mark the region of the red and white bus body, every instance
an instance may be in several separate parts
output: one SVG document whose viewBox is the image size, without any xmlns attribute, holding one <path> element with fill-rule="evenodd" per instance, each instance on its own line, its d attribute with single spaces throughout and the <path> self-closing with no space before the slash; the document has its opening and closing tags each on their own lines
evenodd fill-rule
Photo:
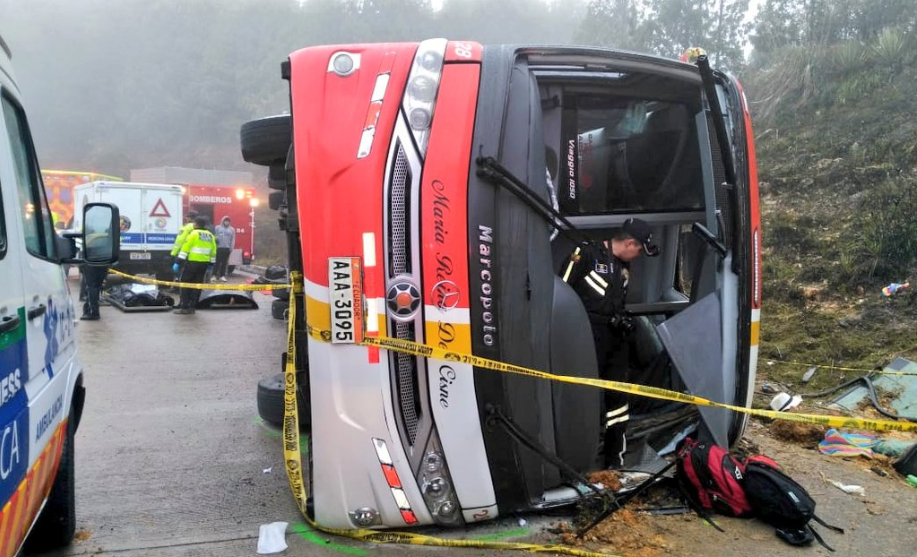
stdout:
<svg viewBox="0 0 917 557">
<path fill-rule="evenodd" d="M 545 449 L 581 472 L 597 470 L 602 398 L 597 390 L 473 368 L 466 364 L 357 346 L 363 335 L 399 338 L 561 374 L 596 378 L 595 350 L 584 308 L 556 271 L 571 248 L 553 236 L 550 223 L 513 194 L 476 175 L 478 155 L 495 157 L 540 198 L 553 203 L 583 232 L 604 239 L 631 215 L 649 221 L 664 255 L 635 263 L 628 307 L 639 318 L 641 335 L 633 347 L 644 359 L 634 382 L 685 390 L 673 361 L 661 373 L 649 362 L 664 358 L 661 337 L 676 351 L 688 344 L 715 365 L 720 400 L 748 406 L 757 354 L 760 275 L 757 188 L 751 129 L 737 83 L 726 75 L 714 75 L 735 165 L 736 184 L 725 194 L 719 178 L 723 166 L 697 66 L 609 50 L 496 46 L 433 39 L 418 44 L 379 44 L 311 47 L 292 54 L 285 72 L 290 84 L 296 190 L 301 253 L 307 324 L 330 334 L 329 343 L 300 335 L 299 350 L 308 349 L 312 420 L 310 484 L 316 520 L 329 527 L 401 527 L 428 524 L 454 525 L 496 518 L 497 514 L 569 503 L 579 496 L 556 469 L 497 423 L 502 415 Z M 654 455 L 700 424 L 717 420 L 677 404 L 654 402 L 643 407 L 645 416 L 665 416 L 665 429 L 632 415 L 630 436 Z M 626 143 L 631 146 L 630 172 L 648 185 L 625 199 L 609 175 Z M 729 251 L 720 260 L 699 248 L 690 231 L 693 222 L 705 225 Z M 700 348 L 682 332 L 691 319 L 711 319 L 716 344 Z M 726 413 L 718 422 L 731 443 L 741 437 L 745 421 Z M 671 141 L 654 160 L 646 146 Z"/>
</svg>

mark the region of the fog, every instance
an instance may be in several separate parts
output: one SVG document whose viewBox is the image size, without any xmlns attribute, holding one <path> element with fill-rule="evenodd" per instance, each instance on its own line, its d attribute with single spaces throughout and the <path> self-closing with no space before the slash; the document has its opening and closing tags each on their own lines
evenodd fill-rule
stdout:
<svg viewBox="0 0 917 557">
<path fill-rule="evenodd" d="M 0 32 L 10 47 L 42 167 L 93 171 L 127 177 L 130 169 L 161 165 L 253 170 L 239 157 L 238 127 L 249 119 L 289 111 L 287 85 L 280 77 L 280 63 L 296 49 L 315 44 L 423 39 L 438 36 L 470 38 L 487 42 L 571 42 L 579 8 L 556 13 L 537 0 L 501 0 L 496 10 L 492 1 L 464 1 L 435 13 L 426 4 L 409 0 L 383 0 L 374 8 L 364 4 L 362 11 L 335 0 L 312 0 L 301 6 L 293 0 L 0 0 Z M 520 22 L 511 30 L 500 22 L 511 18 Z"/>
<path fill-rule="evenodd" d="M 90 171 L 127 177 L 131 168 L 167 166 L 254 170 L 239 157 L 238 127 L 247 120 L 289 110 L 286 83 L 280 77 L 280 64 L 293 50 L 315 44 L 388 41 L 412 41 L 441 36 L 489 43 L 602 44 L 662 52 L 667 48 L 657 40 L 634 44 L 639 9 L 686 5 L 685 0 L 461 0 L 437 0 L 434 6 L 425 0 L 165 0 L 0 0 L 0 33 L 10 46 L 42 167 Z M 713 15 L 721 3 L 744 14 L 749 0 L 706 0 Z M 703 31 L 694 31 L 698 43 L 705 40 Z M 685 48 L 677 43 L 667 55 Z"/>
</svg>

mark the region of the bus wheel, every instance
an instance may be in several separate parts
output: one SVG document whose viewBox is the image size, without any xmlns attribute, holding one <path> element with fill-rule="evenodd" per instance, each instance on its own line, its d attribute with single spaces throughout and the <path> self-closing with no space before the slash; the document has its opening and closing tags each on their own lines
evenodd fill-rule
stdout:
<svg viewBox="0 0 917 557">
<path fill-rule="evenodd" d="M 274 319 L 283 320 L 285 321 L 287 318 L 287 311 L 289 307 L 289 302 L 284 300 L 276 299 L 272 301 L 271 310 L 272 316 Z"/>
<path fill-rule="evenodd" d="M 240 136 L 242 156 L 245 161 L 262 166 L 269 166 L 273 163 L 283 163 L 286 159 L 292 140 L 291 121 L 291 115 L 276 115 L 250 121 L 241 126 Z"/>
<path fill-rule="evenodd" d="M 263 420 L 273 425 L 282 426 L 284 414 L 284 374 L 280 373 L 263 379 L 258 382 L 257 395 L 257 404 L 259 415 Z M 300 429 L 308 429 L 311 424 L 311 412 L 306 373 L 298 373 L 297 378 L 297 405 Z"/>
</svg>

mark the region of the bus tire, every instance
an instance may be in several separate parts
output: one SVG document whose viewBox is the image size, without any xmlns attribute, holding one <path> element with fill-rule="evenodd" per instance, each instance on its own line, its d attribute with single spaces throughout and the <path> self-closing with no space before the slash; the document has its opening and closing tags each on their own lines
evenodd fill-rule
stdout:
<svg viewBox="0 0 917 557">
<path fill-rule="evenodd" d="M 262 166 L 269 166 L 273 163 L 283 163 L 286 159 L 289 148 L 292 141 L 291 120 L 290 115 L 276 115 L 250 121 L 242 125 L 240 131 L 240 137 L 242 156 L 245 161 Z"/>
<path fill-rule="evenodd" d="M 259 415 L 264 421 L 277 426 L 282 426 L 284 413 L 284 373 L 279 373 L 263 379 L 258 382 L 257 397 L 257 404 Z M 297 403 L 300 429 L 308 429 L 311 424 L 311 413 L 310 402 L 307 395 L 308 389 L 305 384 L 307 380 L 305 372 L 297 375 L 297 384 L 298 388 Z"/>
<path fill-rule="evenodd" d="M 43 552 L 66 546 L 72 542 L 76 528 L 75 473 L 75 452 L 74 441 L 77 419 L 71 406 L 59 468 L 46 504 L 26 542 L 25 548 L 28 553 Z"/>
<path fill-rule="evenodd" d="M 272 318 L 285 321 L 287 318 L 287 311 L 290 304 L 286 301 L 278 299 L 273 299 L 271 307 Z"/>
</svg>

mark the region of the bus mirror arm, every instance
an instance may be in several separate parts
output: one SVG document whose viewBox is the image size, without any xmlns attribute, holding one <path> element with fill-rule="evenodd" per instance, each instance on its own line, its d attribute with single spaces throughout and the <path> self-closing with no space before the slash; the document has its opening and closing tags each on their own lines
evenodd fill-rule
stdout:
<svg viewBox="0 0 917 557">
<path fill-rule="evenodd" d="M 717 237 L 708 229 L 699 222 L 694 222 L 692 226 L 692 232 L 698 237 L 706 243 L 718 253 L 723 260 L 727 254 L 727 249 L 725 245 L 717 239 Z"/>
</svg>

